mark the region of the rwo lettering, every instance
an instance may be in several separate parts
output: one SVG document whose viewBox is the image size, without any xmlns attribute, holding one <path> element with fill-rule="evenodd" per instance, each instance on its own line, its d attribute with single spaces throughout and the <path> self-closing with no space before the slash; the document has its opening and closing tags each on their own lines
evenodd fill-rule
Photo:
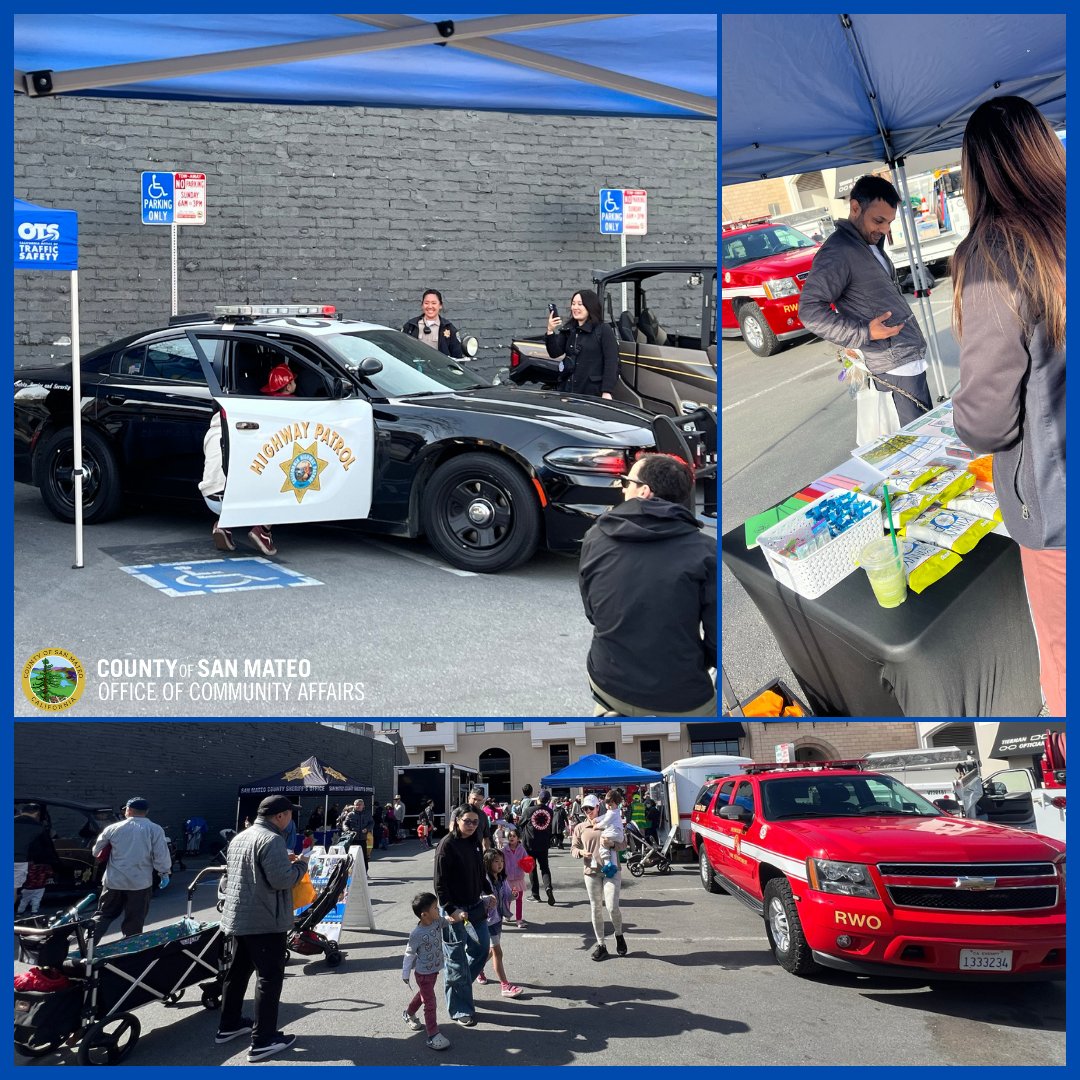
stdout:
<svg viewBox="0 0 1080 1080">
<path fill-rule="evenodd" d="M 278 451 L 289 448 L 293 442 L 308 439 L 311 422 L 303 421 L 289 424 L 273 434 L 269 441 L 263 445 L 249 466 L 250 470 L 260 475 Z M 336 455 L 344 470 L 348 471 L 349 467 L 356 459 L 354 453 L 346 444 L 344 439 L 334 429 L 317 422 L 314 426 L 314 439 L 326 445 L 332 453 Z"/>
<path fill-rule="evenodd" d="M 851 912 L 835 911 L 835 922 L 840 925 L 877 930 L 882 928 L 882 920 L 877 916 Z"/>
</svg>

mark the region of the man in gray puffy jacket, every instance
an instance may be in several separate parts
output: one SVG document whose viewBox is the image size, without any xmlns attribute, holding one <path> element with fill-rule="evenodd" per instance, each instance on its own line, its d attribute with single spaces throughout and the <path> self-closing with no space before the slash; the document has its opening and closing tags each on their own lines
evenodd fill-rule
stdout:
<svg viewBox="0 0 1080 1080">
<path fill-rule="evenodd" d="M 844 348 L 860 348 L 880 390 L 891 391 L 900 424 L 907 425 L 932 407 L 926 376 L 926 342 L 912 311 L 900 291 L 895 269 L 884 252 L 884 240 L 896 216 L 900 197 L 893 185 L 882 177 L 869 175 L 861 177 L 851 190 L 849 219 L 837 221 L 837 228 L 815 256 L 800 297 L 799 317 L 805 327 L 820 337 Z"/>
<path fill-rule="evenodd" d="M 287 936 L 294 923 L 292 890 L 306 872 L 307 860 L 288 851 L 283 835 L 292 815 L 292 802 L 282 795 L 268 797 L 260 803 L 255 824 L 236 835 L 228 845 L 222 929 L 234 939 L 231 961 L 225 977 L 220 1026 L 215 1039 L 218 1045 L 249 1034 L 252 1039 L 246 1060 L 255 1063 L 287 1049 L 295 1043 L 295 1037 L 277 1030 L 278 1011 L 287 954 Z M 244 999 L 252 973 L 257 975 L 255 993 L 255 1022 L 241 1015 Z"/>
</svg>

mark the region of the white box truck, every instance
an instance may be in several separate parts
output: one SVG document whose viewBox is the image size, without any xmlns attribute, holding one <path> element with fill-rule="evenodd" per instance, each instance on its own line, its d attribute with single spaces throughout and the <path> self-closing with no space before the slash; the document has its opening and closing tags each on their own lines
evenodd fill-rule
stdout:
<svg viewBox="0 0 1080 1080">
<path fill-rule="evenodd" d="M 453 808 L 466 802 L 471 787 L 479 781 L 479 771 L 469 767 L 447 763 L 401 766 L 395 767 L 395 790 L 406 806 L 405 828 L 415 832 L 419 813 L 429 798 L 434 801 L 435 825 L 435 834 L 440 835 L 448 829 L 448 814 Z"/>
<path fill-rule="evenodd" d="M 731 755 L 703 755 L 677 760 L 661 770 L 664 777 L 664 798 L 661 803 L 666 808 L 667 823 L 665 827 L 666 836 L 661 836 L 661 841 L 670 853 L 677 848 L 690 848 L 690 821 L 697 795 L 708 781 L 714 778 L 741 772 L 742 766 L 753 763 L 753 758 Z"/>
</svg>

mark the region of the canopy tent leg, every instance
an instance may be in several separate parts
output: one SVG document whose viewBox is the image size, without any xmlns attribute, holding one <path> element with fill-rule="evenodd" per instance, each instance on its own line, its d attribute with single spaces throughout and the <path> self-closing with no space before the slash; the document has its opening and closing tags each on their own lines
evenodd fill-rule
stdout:
<svg viewBox="0 0 1080 1080">
<path fill-rule="evenodd" d="M 73 430 L 73 463 L 75 518 L 75 560 L 72 569 L 84 568 L 83 530 L 82 416 L 81 411 L 81 378 L 79 312 L 78 270 L 71 270 L 71 311 Z"/>
</svg>

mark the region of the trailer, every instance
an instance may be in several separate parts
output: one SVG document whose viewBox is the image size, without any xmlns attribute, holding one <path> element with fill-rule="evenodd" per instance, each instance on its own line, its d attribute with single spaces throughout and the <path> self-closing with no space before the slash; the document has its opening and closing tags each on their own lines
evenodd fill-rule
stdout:
<svg viewBox="0 0 1080 1080">
<path fill-rule="evenodd" d="M 435 835 L 441 835 L 449 828 L 449 814 L 453 808 L 466 802 L 471 787 L 479 782 L 480 773 L 475 769 L 451 763 L 395 766 L 395 790 L 405 804 L 405 828 L 415 829 L 420 812 L 429 799 L 434 801 Z"/>
<path fill-rule="evenodd" d="M 669 853 L 677 849 L 691 849 L 691 818 L 698 795 L 707 783 L 713 778 L 741 772 L 743 766 L 754 763 L 752 758 L 733 755 L 703 755 L 677 760 L 662 769 L 664 797 L 660 804 L 665 807 L 668 832 L 664 845 L 665 853 Z"/>
</svg>

